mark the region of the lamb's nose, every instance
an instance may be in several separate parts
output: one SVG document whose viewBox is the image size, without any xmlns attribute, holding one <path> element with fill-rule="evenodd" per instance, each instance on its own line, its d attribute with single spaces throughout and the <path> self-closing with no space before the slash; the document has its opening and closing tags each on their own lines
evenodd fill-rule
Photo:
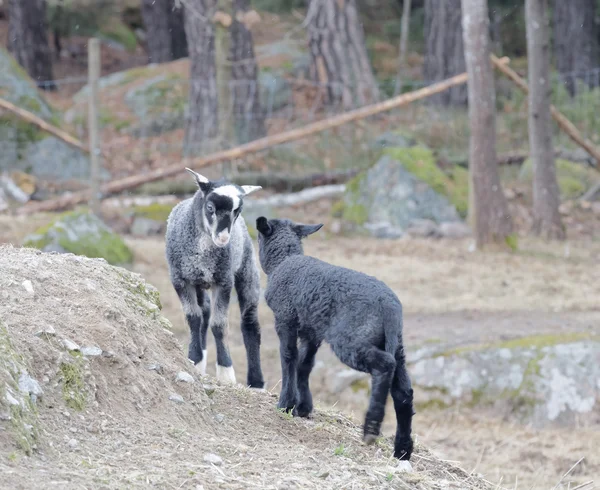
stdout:
<svg viewBox="0 0 600 490">
<path fill-rule="evenodd" d="M 218 243 L 222 245 L 226 245 L 228 242 L 230 238 L 230 236 L 229 232 L 225 231 L 223 231 L 219 233 L 216 238 L 217 238 Z"/>
</svg>

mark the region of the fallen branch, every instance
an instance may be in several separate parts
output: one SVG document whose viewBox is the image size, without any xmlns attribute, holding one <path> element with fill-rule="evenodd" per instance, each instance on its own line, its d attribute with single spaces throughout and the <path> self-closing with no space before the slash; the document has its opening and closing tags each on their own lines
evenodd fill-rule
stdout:
<svg viewBox="0 0 600 490">
<path fill-rule="evenodd" d="M 600 199 L 600 181 L 593 186 L 582 196 L 581 195 L 580 201 L 586 201 L 590 202 L 595 200 Z"/>
<path fill-rule="evenodd" d="M 560 128 L 577 144 L 590 154 L 596 161 L 595 168 L 600 170 L 600 149 L 596 148 L 594 144 L 585 138 L 573 124 L 561 113 L 552 105 L 550 107 L 552 117 L 557 123 Z M 495 56 L 491 55 L 492 61 L 495 66 L 500 71 L 516 84 L 525 94 L 529 94 L 529 89 L 525 80 L 520 77 L 517 73 Z"/>
<path fill-rule="evenodd" d="M 231 180 L 239 185 L 259 185 L 265 189 L 269 189 L 278 192 L 296 192 L 311 187 L 344 183 L 358 174 L 358 169 L 345 170 L 327 173 L 317 173 L 305 176 L 299 176 L 280 173 L 246 172 L 232 176 Z M 141 195 L 176 195 L 180 196 L 194 193 L 197 189 L 197 185 L 194 180 L 187 179 L 172 181 L 162 181 L 145 184 L 135 189 L 133 193 Z"/>
<path fill-rule="evenodd" d="M 89 154 L 89 149 L 80 141 L 64 131 L 48 123 L 39 117 L 32 113 L 15 105 L 4 99 L 0 98 L 0 108 L 7 110 L 16 115 L 23 120 L 58 138 L 70 146 L 87 154 Z"/>
<path fill-rule="evenodd" d="M 299 128 L 269 136 L 226 150 L 214 153 L 205 157 L 197 159 L 189 159 L 141 174 L 131 176 L 114 181 L 102 186 L 100 190 L 103 197 L 139 186 L 143 184 L 170 177 L 184 171 L 185 167 L 197 169 L 220 162 L 240 158 L 249 153 L 261 151 L 276 145 L 301 139 L 318 132 L 333 128 L 386 111 L 406 105 L 410 103 L 444 91 L 454 86 L 467 82 L 467 74 L 463 73 L 421 89 L 335 116 Z M 50 211 L 67 208 L 89 200 L 90 192 L 85 191 L 39 203 L 28 205 L 19 209 L 18 214 L 30 214 L 35 212 Z M 507 63 L 509 59 L 505 58 L 499 63 Z"/>
<path fill-rule="evenodd" d="M 271 196 L 267 198 L 250 200 L 245 203 L 245 208 L 254 209 L 264 207 L 272 207 L 274 208 L 296 206 L 306 204 L 310 202 L 322 199 L 339 197 L 345 190 L 345 184 L 327 185 L 305 189 L 299 192 L 286 194 L 279 194 Z"/>
</svg>

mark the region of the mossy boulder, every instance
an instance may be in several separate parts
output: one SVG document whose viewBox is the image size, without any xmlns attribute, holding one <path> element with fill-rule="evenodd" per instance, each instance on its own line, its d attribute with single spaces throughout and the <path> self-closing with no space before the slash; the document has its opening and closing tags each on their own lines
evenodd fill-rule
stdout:
<svg viewBox="0 0 600 490">
<path fill-rule="evenodd" d="M 579 197 L 600 180 L 596 171 L 581 163 L 577 163 L 562 159 L 555 160 L 557 178 L 561 196 L 562 199 L 574 199 Z M 519 175 L 520 181 L 531 183 L 533 179 L 533 165 L 531 159 L 526 159 L 522 166 Z"/>
<path fill-rule="evenodd" d="M 89 161 L 83 153 L 70 147 L 60 140 L 51 136 L 34 126 L 23 121 L 15 116 L 6 113 L 0 117 L 0 139 L 2 146 L 0 153 L 0 170 L 16 170 L 28 172 L 38 177 L 58 180 L 89 177 Z M 49 105 L 37 88 L 34 82 L 5 49 L 0 46 L 0 97 L 32 113 L 53 125 L 60 126 L 61 114 Z"/>
<path fill-rule="evenodd" d="M 423 220 L 429 220 L 436 224 L 455 222 L 460 222 L 462 216 L 466 215 L 468 200 L 468 179 L 466 170 L 454 166 L 451 171 L 445 172 L 436 165 L 435 158 L 432 151 L 422 146 L 415 145 L 402 148 L 386 148 L 377 162 L 368 170 L 362 173 L 347 183 L 344 198 L 334 206 L 333 212 L 344 220 L 364 229 L 377 236 L 399 236 L 414 223 Z"/>
<path fill-rule="evenodd" d="M 131 234 L 135 236 L 145 236 L 160 235 L 166 233 L 166 225 L 167 219 L 175 204 L 173 203 L 161 203 L 157 202 L 146 205 L 135 206 L 132 211 L 133 218 L 131 226 Z"/>
<path fill-rule="evenodd" d="M 552 424 L 567 425 L 592 419 L 600 404 L 600 386 L 597 382 L 600 376 L 600 365 L 597 361 L 600 355 L 600 337 L 584 333 L 542 335 L 515 339 L 494 344 L 470 346 L 445 351 L 428 348 L 424 355 L 414 355 L 409 367 L 416 394 L 416 405 L 422 409 L 433 406 L 449 406 L 457 404 L 492 407 L 517 420 L 540 427 Z"/>
<path fill-rule="evenodd" d="M 71 253 L 92 258 L 104 258 L 109 264 L 116 265 L 131 264 L 133 257 L 132 252 L 121 237 L 115 233 L 93 214 L 82 211 L 76 211 L 63 214 L 50 224 L 36 231 L 36 233 L 27 237 L 24 242 L 24 246 L 35 248 L 45 251 L 54 251 L 62 253 Z"/>
</svg>

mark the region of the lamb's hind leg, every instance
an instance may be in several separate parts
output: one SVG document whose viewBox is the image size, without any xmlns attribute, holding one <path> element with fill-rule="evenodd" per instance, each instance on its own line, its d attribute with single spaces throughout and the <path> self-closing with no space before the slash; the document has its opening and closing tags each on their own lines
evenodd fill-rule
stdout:
<svg viewBox="0 0 600 490">
<path fill-rule="evenodd" d="M 313 406 L 312 395 L 309 386 L 309 377 L 315 363 L 315 356 L 319 348 L 320 344 L 311 341 L 301 340 L 300 350 L 298 364 L 297 380 L 298 388 L 298 404 L 293 414 L 302 417 L 308 417 L 313 410 Z"/>
<path fill-rule="evenodd" d="M 260 291 L 259 278 L 258 273 L 254 276 L 248 277 L 250 274 L 236 276 L 235 285 L 239 303 L 241 318 L 241 329 L 245 346 L 248 366 L 247 377 L 247 385 L 252 388 L 261 389 L 265 387 L 261 365 L 260 354 L 261 334 L 257 311 Z"/>
<path fill-rule="evenodd" d="M 368 444 L 372 444 L 378 437 L 385 412 L 385 407 L 396 365 L 396 361 L 392 355 L 371 345 L 359 345 L 355 342 L 351 345 L 343 345 L 334 349 L 340 360 L 349 366 L 359 371 L 371 373 L 372 379 L 372 387 L 370 401 L 365 420 L 363 440 Z"/>
<path fill-rule="evenodd" d="M 396 367 L 391 389 L 396 414 L 397 424 L 394 447 L 394 457 L 403 460 L 409 460 L 411 456 L 413 448 L 413 442 L 411 436 L 411 428 L 413 412 L 413 392 L 410 379 L 406 367 L 403 349 L 400 347 L 396 353 Z"/>
<path fill-rule="evenodd" d="M 222 285 L 218 286 L 214 286 L 212 290 L 210 326 L 212 332 L 215 340 L 217 356 L 216 375 L 217 379 L 229 383 L 236 383 L 235 373 L 229 351 L 228 342 L 228 310 L 231 292 L 231 286 L 227 285 Z"/>
<path fill-rule="evenodd" d="M 188 357 L 200 370 L 203 362 L 205 363 L 205 356 L 203 356 L 203 351 L 205 344 L 202 343 L 201 332 L 203 325 L 203 319 L 202 310 L 199 305 L 195 287 L 187 282 L 183 282 L 179 284 L 173 284 L 180 300 L 190 331 L 191 337 L 188 352 Z"/>
</svg>

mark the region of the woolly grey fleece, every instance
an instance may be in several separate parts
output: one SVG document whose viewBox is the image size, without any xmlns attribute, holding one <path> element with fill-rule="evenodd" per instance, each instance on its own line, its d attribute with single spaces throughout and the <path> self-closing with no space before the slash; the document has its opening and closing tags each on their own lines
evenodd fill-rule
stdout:
<svg viewBox="0 0 600 490">
<path fill-rule="evenodd" d="M 412 451 L 412 441 L 410 437 L 412 412 L 412 388 L 406 371 L 402 342 L 402 305 L 393 291 L 378 279 L 360 272 L 326 263 L 316 258 L 303 255 L 302 239 L 320 229 L 323 225 L 301 225 L 288 220 L 267 219 L 262 217 L 257 219 L 260 264 L 269 278 L 265 298 L 275 317 L 275 327 L 280 339 L 282 370 L 282 388 L 278 408 L 293 409 L 295 415 L 306 416 L 312 411 L 312 398 L 308 385 L 308 378 L 314 363 L 314 357 L 323 340 L 327 342 L 340 360 L 354 369 L 370 373 L 373 378 L 371 399 L 364 426 L 365 442 L 373 442 L 379 434 L 387 397 L 391 389 L 395 404 L 398 423 L 394 455 L 402 459 L 409 459 Z M 299 337 L 301 346 L 299 355 L 295 344 Z"/>
</svg>

